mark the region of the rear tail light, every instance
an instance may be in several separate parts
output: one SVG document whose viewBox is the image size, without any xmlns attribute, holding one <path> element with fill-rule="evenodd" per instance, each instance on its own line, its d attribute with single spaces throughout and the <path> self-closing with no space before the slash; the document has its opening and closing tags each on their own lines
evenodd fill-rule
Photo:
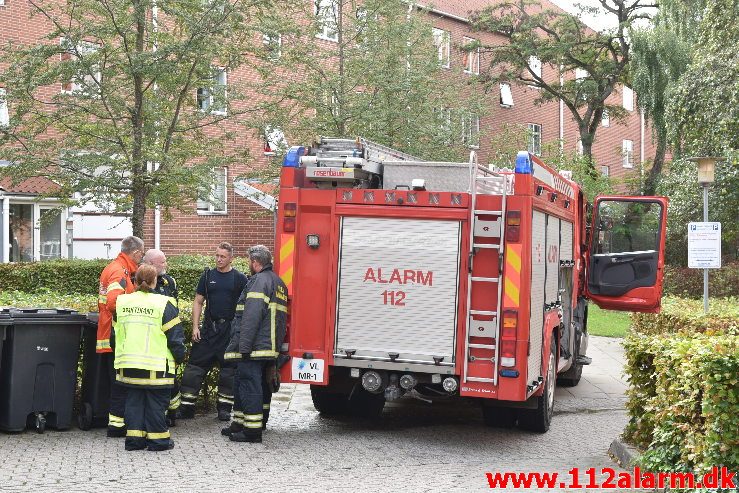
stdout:
<svg viewBox="0 0 739 493">
<path fill-rule="evenodd" d="M 505 236 L 507 242 L 520 242 L 521 211 L 513 211 L 508 211 L 506 215 L 506 232 Z"/>
<path fill-rule="evenodd" d="M 285 203 L 283 207 L 283 232 L 295 232 L 296 228 L 296 223 L 297 203 Z"/>
<path fill-rule="evenodd" d="M 500 363 L 502 367 L 514 367 L 516 364 L 516 350 L 517 328 L 517 316 L 518 314 L 516 310 L 503 310 L 500 350 Z"/>
</svg>

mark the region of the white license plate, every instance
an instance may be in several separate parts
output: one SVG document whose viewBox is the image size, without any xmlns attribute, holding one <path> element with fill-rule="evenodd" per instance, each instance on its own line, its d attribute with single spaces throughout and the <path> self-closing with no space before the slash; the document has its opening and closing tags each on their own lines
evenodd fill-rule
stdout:
<svg viewBox="0 0 739 493">
<path fill-rule="evenodd" d="M 323 382 L 324 378 L 324 371 L 325 363 L 323 359 L 314 359 L 292 358 L 292 380 L 317 383 Z"/>
</svg>

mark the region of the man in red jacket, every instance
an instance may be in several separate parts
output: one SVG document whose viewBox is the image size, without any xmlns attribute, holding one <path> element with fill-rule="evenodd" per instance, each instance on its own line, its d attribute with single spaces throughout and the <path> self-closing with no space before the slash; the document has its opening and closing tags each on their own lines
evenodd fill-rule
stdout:
<svg viewBox="0 0 739 493">
<path fill-rule="evenodd" d="M 99 314 L 96 349 L 96 353 L 108 353 L 101 355 L 104 365 L 108 368 L 111 381 L 110 407 L 107 437 L 124 437 L 126 433 L 124 419 L 124 415 L 126 396 L 125 387 L 118 385 L 115 381 L 114 359 L 113 355 L 114 337 L 112 330 L 113 315 L 116 308 L 116 301 L 119 295 L 132 293 L 135 289 L 134 282 L 135 272 L 145 253 L 143 240 L 135 236 L 128 236 L 122 240 L 120 254 L 109 264 L 105 268 L 100 276 L 98 306 Z"/>
</svg>

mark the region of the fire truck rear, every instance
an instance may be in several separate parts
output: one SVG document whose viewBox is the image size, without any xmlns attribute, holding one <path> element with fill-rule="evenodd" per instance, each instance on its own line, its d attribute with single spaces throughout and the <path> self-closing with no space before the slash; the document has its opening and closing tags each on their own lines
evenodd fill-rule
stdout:
<svg viewBox="0 0 739 493">
<path fill-rule="evenodd" d="M 603 308 L 632 311 L 659 311 L 661 297 L 667 201 L 664 197 L 597 197 L 590 229 L 586 225 L 587 204 L 577 184 L 526 152 L 520 152 L 512 169 L 489 168 L 474 163 L 428 162 L 368 141 L 324 138 L 311 148 L 292 147 L 284 159 L 280 185 L 275 266 L 290 291 L 288 334 L 282 350 L 290 359 L 281 372 L 284 381 L 310 384 L 315 407 L 323 414 L 348 413 L 367 417 L 379 415 L 385 403 L 407 394 L 424 399 L 476 398 L 480 401 L 485 422 L 493 426 L 514 426 L 544 432 L 551 423 L 555 384 L 576 386 L 588 359 L 587 300 Z"/>
</svg>

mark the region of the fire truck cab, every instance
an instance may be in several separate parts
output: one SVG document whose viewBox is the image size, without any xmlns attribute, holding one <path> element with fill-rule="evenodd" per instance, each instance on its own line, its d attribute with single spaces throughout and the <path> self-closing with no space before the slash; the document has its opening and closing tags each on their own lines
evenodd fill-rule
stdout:
<svg viewBox="0 0 739 493">
<path fill-rule="evenodd" d="M 485 423 L 546 432 L 551 422 L 555 384 L 574 386 L 579 382 L 583 366 L 588 364 L 587 300 L 610 310 L 658 312 L 662 288 L 667 198 L 598 196 L 591 212 L 578 185 L 527 152 L 520 152 L 512 169 L 489 168 L 475 163 L 428 162 L 365 140 L 323 138 L 312 147 L 292 147 L 282 166 L 276 234 L 275 268 L 289 289 L 288 334 L 281 350 L 289 359 L 282 369 L 283 381 L 310 384 L 315 407 L 323 414 L 349 413 L 367 417 L 379 415 L 386 401 L 407 394 L 425 399 L 475 398 L 480 401 Z"/>
</svg>

